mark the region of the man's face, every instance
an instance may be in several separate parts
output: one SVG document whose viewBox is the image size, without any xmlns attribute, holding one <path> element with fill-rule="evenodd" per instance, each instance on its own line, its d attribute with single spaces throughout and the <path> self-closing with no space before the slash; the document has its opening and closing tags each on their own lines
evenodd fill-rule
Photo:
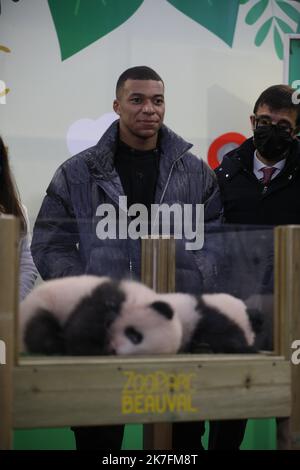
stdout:
<svg viewBox="0 0 300 470">
<path fill-rule="evenodd" d="M 296 110 L 290 109 L 275 110 L 271 110 L 268 105 L 264 104 L 259 106 L 254 117 L 254 114 L 250 117 L 253 131 L 257 127 L 266 125 L 271 124 L 276 124 L 291 133 L 291 135 L 294 139 L 296 137 L 298 130 L 296 124 L 297 114 Z"/>
<path fill-rule="evenodd" d="M 113 104 L 114 111 L 120 116 L 120 129 L 121 139 L 133 147 L 135 143 L 140 140 L 153 142 L 155 147 L 157 138 L 157 133 L 162 125 L 165 111 L 164 94 L 164 86 L 161 81 L 149 80 L 136 80 L 128 79 L 125 82 Z"/>
</svg>

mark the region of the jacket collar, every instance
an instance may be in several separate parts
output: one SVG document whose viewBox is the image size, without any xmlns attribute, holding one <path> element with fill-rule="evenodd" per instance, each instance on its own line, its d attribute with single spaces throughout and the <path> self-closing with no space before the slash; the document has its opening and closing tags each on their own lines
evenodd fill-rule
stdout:
<svg viewBox="0 0 300 470">
<path fill-rule="evenodd" d="M 253 138 L 248 138 L 242 145 L 225 155 L 221 164 L 216 168 L 219 178 L 222 174 L 227 180 L 229 180 L 241 171 L 247 171 L 253 173 L 253 159 L 255 148 L 253 142 Z M 300 143 L 298 139 L 295 139 L 292 146 L 290 154 L 287 158 L 285 166 L 282 172 L 284 174 L 287 172 L 292 173 L 298 171 L 300 164 Z"/>
<path fill-rule="evenodd" d="M 84 152 L 83 155 L 90 172 L 96 179 L 109 180 L 117 176 L 114 164 L 114 157 L 116 150 L 119 137 L 119 120 L 115 120 L 103 135 L 97 144 Z M 168 128 L 164 124 L 160 130 L 159 138 L 160 146 L 160 155 L 164 157 L 165 162 L 164 166 L 170 167 L 186 152 L 193 146 L 187 142 Z"/>
<path fill-rule="evenodd" d="M 114 156 L 117 146 L 119 129 L 118 120 L 113 122 L 95 146 L 87 150 L 84 154 L 84 158 L 91 174 L 97 179 L 106 180 L 110 180 L 115 176 L 114 173 L 116 173 L 114 166 Z"/>
</svg>

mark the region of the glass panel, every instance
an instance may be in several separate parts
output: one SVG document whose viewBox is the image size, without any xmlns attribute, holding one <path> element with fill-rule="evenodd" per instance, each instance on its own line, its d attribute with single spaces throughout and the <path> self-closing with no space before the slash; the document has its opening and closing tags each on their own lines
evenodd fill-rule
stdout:
<svg viewBox="0 0 300 470">
<path fill-rule="evenodd" d="M 75 228 L 60 220 L 55 231 L 53 221 L 43 221 L 36 227 L 33 239 L 33 248 L 44 276 L 59 276 L 68 278 L 57 282 L 49 295 L 50 303 L 45 301 L 44 294 L 36 298 L 40 313 L 46 318 L 51 307 L 57 312 L 48 324 L 30 326 L 31 352 L 36 353 L 84 355 L 120 354 L 176 353 L 183 350 L 178 341 L 168 348 L 168 341 L 173 342 L 174 321 L 185 322 L 185 315 L 177 317 L 177 302 L 167 296 L 161 299 L 175 311 L 172 321 L 168 318 L 169 311 L 158 306 L 148 308 L 157 299 L 135 284 L 131 289 L 129 284 L 108 284 L 106 280 L 68 279 L 71 275 L 86 275 L 109 276 L 115 280 L 139 281 L 141 274 L 141 240 L 124 239 L 98 240 L 94 224 L 81 223 L 81 237 L 85 237 L 85 246 L 90 247 L 84 252 L 78 249 L 78 240 L 74 238 Z M 188 250 L 187 240 L 176 238 L 176 266 L 174 274 L 174 264 L 165 249 L 157 252 L 153 247 L 154 258 L 152 263 L 147 262 L 152 272 L 151 276 L 163 285 L 164 292 L 173 285 L 171 277 L 175 276 L 175 291 L 194 295 L 224 293 L 240 298 L 252 312 L 256 309 L 264 315 L 264 329 L 257 337 L 257 348 L 272 351 L 273 288 L 273 230 L 269 227 L 219 225 L 205 228 L 203 249 L 197 250 Z M 22 303 L 21 313 L 21 323 L 30 315 Z M 88 295 L 97 287 L 98 293 L 92 302 Z M 128 319 L 122 323 L 120 311 L 124 317 L 124 304 Z M 128 307 L 127 298 L 133 298 L 134 302 Z M 230 352 L 220 346 L 220 350 L 213 352 Z M 235 312 L 226 312 L 226 316 L 234 316 Z M 143 305 L 138 312 L 135 304 Z M 42 352 L 34 342 L 41 344 Z M 221 309 L 227 308 L 222 300 Z M 186 317 L 195 314 L 189 311 Z M 164 338 L 159 344 L 159 335 Z M 60 233 L 64 233 L 63 244 Z"/>
<path fill-rule="evenodd" d="M 263 318 L 263 325 L 261 331 L 257 334 L 256 345 L 259 349 L 269 350 L 273 349 L 272 331 L 273 317 L 274 264 L 274 252 L 273 227 L 264 226 L 223 225 L 208 227 L 205 231 L 205 241 L 201 251 L 186 253 L 186 256 L 193 256 L 200 275 L 197 280 L 198 286 L 193 282 L 196 278 L 192 271 L 187 269 L 183 278 L 180 273 L 180 255 L 177 251 L 176 291 L 181 291 L 185 290 L 195 294 L 210 293 L 226 293 L 241 299 L 251 311 L 258 310 L 258 317 Z M 226 304 L 222 306 L 226 309 Z"/>
</svg>

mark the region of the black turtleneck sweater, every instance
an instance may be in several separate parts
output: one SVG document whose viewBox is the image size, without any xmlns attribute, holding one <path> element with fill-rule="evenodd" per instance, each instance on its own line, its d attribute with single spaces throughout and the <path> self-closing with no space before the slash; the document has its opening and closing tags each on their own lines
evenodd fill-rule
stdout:
<svg viewBox="0 0 300 470">
<path fill-rule="evenodd" d="M 120 141 L 115 156 L 115 167 L 120 177 L 124 192 L 127 197 L 127 204 L 128 208 L 134 203 L 144 204 L 149 211 L 152 203 L 154 203 L 155 192 L 159 168 L 159 153 L 158 149 L 143 151 L 134 149 Z"/>
</svg>

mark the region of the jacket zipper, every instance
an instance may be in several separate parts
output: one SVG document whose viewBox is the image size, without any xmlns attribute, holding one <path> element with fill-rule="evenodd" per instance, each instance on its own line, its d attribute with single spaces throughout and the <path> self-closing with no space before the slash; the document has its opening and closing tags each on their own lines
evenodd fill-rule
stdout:
<svg viewBox="0 0 300 470">
<path fill-rule="evenodd" d="M 162 202 L 168 186 L 170 181 L 174 166 L 183 156 L 189 149 L 188 147 L 187 149 L 182 152 L 179 156 L 173 163 L 170 169 L 168 177 L 162 194 L 160 200 L 158 204 L 160 206 Z M 133 265 L 131 257 L 130 248 L 129 249 L 129 269 L 130 277 L 132 280 L 133 276 Z M 154 223 L 155 225 L 159 211 L 159 207 L 156 213 L 154 219 Z"/>
<path fill-rule="evenodd" d="M 158 204 L 160 206 L 162 202 L 169 184 L 173 169 L 175 165 L 191 147 L 190 145 L 189 147 L 185 149 L 173 163 L 170 169 L 168 177 L 163 191 L 162 195 Z M 129 273 L 131 280 L 133 277 L 133 262 L 131 257 L 131 253 L 130 246 L 129 247 Z M 155 221 L 156 221 L 159 211 L 159 207 L 155 216 Z"/>
<path fill-rule="evenodd" d="M 184 155 L 189 149 L 188 147 L 187 149 L 182 152 L 179 156 L 173 163 L 170 169 L 168 177 L 162 194 L 158 204 L 160 206 L 162 202 L 169 184 L 173 170 L 173 169 L 175 165 Z M 154 225 L 155 225 L 159 211 L 159 206 L 158 209 L 155 215 L 154 221 Z"/>
</svg>

